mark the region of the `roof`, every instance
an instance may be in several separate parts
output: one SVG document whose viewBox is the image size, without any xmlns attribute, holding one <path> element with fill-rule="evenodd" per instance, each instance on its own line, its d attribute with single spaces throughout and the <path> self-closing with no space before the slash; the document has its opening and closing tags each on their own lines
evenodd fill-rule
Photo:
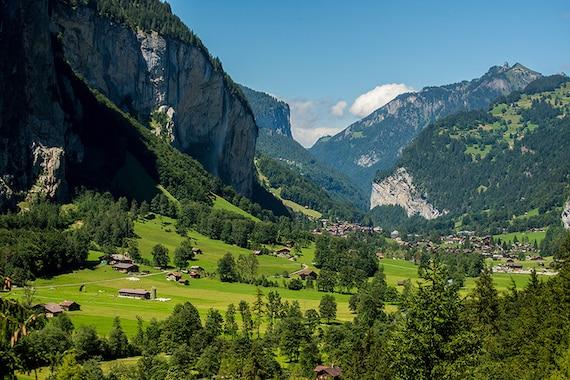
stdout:
<svg viewBox="0 0 570 380">
<path fill-rule="evenodd" d="M 78 302 L 66 300 L 60 303 L 60 304 L 62 307 L 66 307 L 70 306 L 74 304 L 78 304 L 76 303 Z"/>
<path fill-rule="evenodd" d="M 321 373 L 319 372 L 324 372 L 333 377 L 336 377 L 341 375 L 343 370 L 339 367 L 335 366 L 330 367 L 321 365 L 319 365 L 315 367 L 314 372 Z"/>
<path fill-rule="evenodd" d="M 44 309 L 48 312 L 53 313 L 61 313 L 63 312 L 63 308 L 59 305 L 54 303 L 48 303 L 44 305 L 43 304 Z"/>
<path fill-rule="evenodd" d="M 170 272 L 166 275 L 169 276 L 181 277 L 183 276 L 181 272 Z"/>
<path fill-rule="evenodd" d="M 128 263 L 118 263 L 113 265 L 114 268 L 123 269 L 127 269 L 138 266 L 136 264 Z"/>
<path fill-rule="evenodd" d="M 119 289 L 119 293 L 125 293 L 132 294 L 145 295 L 149 293 L 151 293 L 150 292 L 144 289 L 133 289 L 125 288 L 123 289 Z"/>
<path fill-rule="evenodd" d="M 305 268 L 297 272 L 298 275 L 303 275 L 318 274 L 315 271 L 308 268 Z"/>
</svg>

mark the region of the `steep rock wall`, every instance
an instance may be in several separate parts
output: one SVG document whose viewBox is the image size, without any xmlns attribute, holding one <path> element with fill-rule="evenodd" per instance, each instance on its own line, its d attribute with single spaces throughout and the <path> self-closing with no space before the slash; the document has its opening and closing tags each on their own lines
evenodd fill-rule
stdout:
<svg viewBox="0 0 570 380">
<path fill-rule="evenodd" d="M 173 146 L 197 158 L 208 170 L 236 188 L 241 194 L 250 195 L 253 181 L 253 159 L 257 134 L 257 127 L 249 106 L 231 91 L 222 72 L 214 70 L 209 58 L 203 50 L 173 38 L 162 36 L 155 32 L 134 31 L 128 27 L 96 14 L 90 7 L 73 8 L 57 3 L 53 19 L 62 40 L 65 57 L 75 72 L 84 78 L 89 85 L 99 90 L 115 103 L 134 114 L 142 121 L 149 120 L 153 112 L 164 112 L 169 118 L 166 134 Z"/>
<path fill-rule="evenodd" d="M 398 206 L 402 207 L 406 212 L 409 217 L 418 214 L 427 219 L 433 219 L 445 213 L 438 210 L 430 204 L 427 200 L 422 197 L 414 186 L 412 177 L 405 168 L 398 168 L 395 173 L 378 183 L 373 183 L 370 201 L 371 209 L 377 206 L 387 205 Z"/>
<path fill-rule="evenodd" d="M 564 208 L 561 217 L 563 224 L 564 228 L 566 229 L 570 229 L 570 200 L 569 200 L 565 203 Z"/>
</svg>

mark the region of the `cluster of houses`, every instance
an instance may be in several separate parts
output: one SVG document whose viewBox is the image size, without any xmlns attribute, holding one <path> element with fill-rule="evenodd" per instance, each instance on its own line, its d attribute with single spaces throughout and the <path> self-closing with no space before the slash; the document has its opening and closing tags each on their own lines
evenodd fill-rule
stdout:
<svg viewBox="0 0 570 380">
<path fill-rule="evenodd" d="M 326 219 L 320 219 L 320 226 L 314 229 L 313 233 L 318 235 L 322 234 L 326 232 L 334 236 L 338 236 L 343 237 L 348 235 L 353 232 L 376 233 L 382 233 L 383 229 L 380 227 L 375 227 L 363 226 L 357 223 L 341 222 L 332 222 Z"/>
<path fill-rule="evenodd" d="M 75 311 L 80 310 L 80 306 L 77 302 L 73 301 L 65 300 L 58 304 L 56 303 L 48 303 L 41 305 L 44 315 L 48 318 L 63 314 L 64 311 Z"/>
<path fill-rule="evenodd" d="M 110 255 L 106 255 L 99 257 L 101 264 L 106 264 L 110 265 L 117 271 L 121 273 L 134 273 L 139 272 L 139 266 L 133 262 L 131 258 L 125 255 L 121 254 L 112 254 Z"/>
</svg>

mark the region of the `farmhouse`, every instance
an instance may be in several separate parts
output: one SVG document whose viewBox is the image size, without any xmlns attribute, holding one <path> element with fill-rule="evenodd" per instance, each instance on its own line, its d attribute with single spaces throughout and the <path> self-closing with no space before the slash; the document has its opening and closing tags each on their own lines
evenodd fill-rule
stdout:
<svg viewBox="0 0 570 380">
<path fill-rule="evenodd" d="M 524 266 L 520 263 L 509 262 L 505 265 L 509 268 L 514 270 L 517 269 L 522 269 L 523 267 Z"/>
<path fill-rule="evenodd" d="M 305 268 L 298 272 L 297 273 L 301 279 L 306 280 L 307 278 L 311 278 L 312 280 L 316 280 L 317 278 L 317 273 L 314 271 L 308 268 Z"/>
<path fill-rule="evenodd" d="M 199 272 L 194 270 L 191 270 L 189 274 L 191 278 L 196 279 L 200 278 L 201 276 Z"/>
<path fill-rule="evenodd" d="M 288 248 L 284 247 L 274 252 L 275 256 L 286 258 L 292 257 L 291 256 L 291 250 Z"/>
<path fill-rule="evenodd" d="M 73 301 L 66 300 L 60 303 L 61 308 L 65 310 L 66 311 L 75 311 L 80 310 L 80 306 L 77 302 Z"/>
<path fill-rule="evenodd" d="M 199 255 L 203 253 L 201 249 L 197 248 L 192 248 L 192 253 L 193 251 L 194 255 Z"/>
<path fill-rule="evenodd" d="M 63 309 L 60 305 L 53 303 L 48 303 L 44 305 L 43 306 L 44 312 L 46 317 L 49 318 L 62 314 L 64 310 Z"/>
<path fill-rule="evenodd" d="M 400 237 L 400 235 L 399 231 L 395 230 L 391 232 L 390 236 L 392 239 L 396 239 L 396 238 Z"/>
<path fill-rule="evenodd" d="M 383 253 L 379 251 L 380 252 L 376 252 L 376 257 L 380 260 L 384 259 L 384 255 Z"/>
<path fill-rule="evenodd" d="M 145 299 L 149 299 L 150 297 L 150 292 L 144 289 L 131 289 L 126 288 L 118 290 L 119 296 L 126 297 Z"/>
<path fill-rule="evenodd" d="M 140 271 L 138 265 L 130 263 L 117 263 L 113 265 L 114 269 L 122 273 L 127 273 L 136 272 Z"/>
<path fill-rule="evenodd" d="M 166 279 L 169 281 L 178 281 L 182 279 L 182 273 L 178 272 L 171 272 L 167 274 Z"/>
<path fill-rule="evenodd" d="M 314 370 L 316 377 L 317 380 L 340 379 L 341 377 L 342 371 L 340 367 L 334 366 L 335 365 L 328 367 L 330 366 L 317 365 Z"/>
</svg>

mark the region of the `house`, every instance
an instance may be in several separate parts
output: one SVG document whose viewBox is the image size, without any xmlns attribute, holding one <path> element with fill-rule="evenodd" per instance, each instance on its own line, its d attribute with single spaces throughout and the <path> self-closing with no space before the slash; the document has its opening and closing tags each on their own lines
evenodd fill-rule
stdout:
<svg viewBox="0 0 570 380">
<path fill-rule="evenodd" d="M 46 317 L 49 318 L 62 314 L 64 310 L 63 309 L 60 305 L 53 303 L 48 303 L 44 305 L 43 306 L 44 312 Z"/>
<path fill-rule="evenodd" d="M 13 284 L 13 280 L 9 277 L 4 277 L 3 281 L 2 282 L 2 286 L 0 287 L 0 291 L 11 291 Z"/>
<path fill-rule="evenodd" d="M 340 379 L 342 374 L 342 371 L 340 367 L 334 366 L 335 365 L 328 367 L 330 366 L 317 365 L 314 370 L 316 377 L 317 380 L 334 379 Z"/>
<path fill-rule="evenodd" d="M 113 265 L 114 269 L 122 273 L 127 273 L 136 272 L 140 271 L 138 265 L 130 263 L 117 263 Z"/>
<path fill-rule="evenodd" d="M 202 250 L 198 248 L 192 248 L 192 251 L 194 255 L 198 255 L 203 254 Z"/>
<path fill-rule="evenodd" d="M 524 266 L 520 263 L 516 263 L 512 262 L 514 263 L 507 263 L 506 266 L 511 269 L 516 270 L 524 268 L 522 267 Z"/>
<path fill-rule="evenodd" d="M 150 292 L 144 289 L 135 289 L 123 288 L 125 289 L 120 289 L 118 292 L 120 297 L 127 297 L 145 299 L 149 299 L 150 297 Z"/>
<path fill-rule="evenodd" d="M 128 263 L 132 264 L 132 260 L 127 256 L 122 254 L 111 254 L 109 258 L 109 262 L 112 264 L 121 263 Z"/>
<path fill-rule="evenodd" d="M 66 311 L 75 311 L 80 310 L 80 306 L 77 302 L 73 301 L 66 300 L 60 303 L 61 308 L 65 310 Z"/>
<path fill-rule="evenodd" d="M 196 279 L 200 278 L 201 276 L 199 272 L 197 271 L 192 270 L 189 274 L 191 278 Z"/>
<path fill-rule="evenodd" d="M 399 237 L 400 235 L 399 231 L 395 230 L 391 232 L 390 237 L 393 239 L 395 239 Z"/>
<path fill-rule="evenodd" d="M 182 285 L 188 285 L 189 283 L 190 282 L 186 279 L 182 278 L 180 278 L 177 282 Z"/>
<path fill-rule="evenodd" d="M 291 256 L 291 250 L 288 248 L 285 247 L 275 251 L 274 254 L 279 257 L 283 257 L 288 258 Z"/>
<path fill-rule="evenodd" d="M 318 275 L 317 274 L 316 272 L 308 268 L 304 268 L 298 272 L 297 273 L 302 280 L 307 280 L 305 279 L 311 278 L 312 280 L 316 280 Z"/>
<path fill-rule="evenodd" d="M 194 265 L 195 266 L 191 266 L 190 269 L 194 271 L 202 271 L 205 269 L 200 266 Z"/>
<path fill-rule="evenodd" d="M 384 259 L 384 254 L 381 252 L 376 252 L 376 257 L 380 260 Z"/>
<path fill-rule="evenodd" d="M 169 281 L 179 281 L 181 278 L 182 280 L 182 273 L 178 272 L 171 272 L 167 274 L 166 279 Z"/>
</svg>

